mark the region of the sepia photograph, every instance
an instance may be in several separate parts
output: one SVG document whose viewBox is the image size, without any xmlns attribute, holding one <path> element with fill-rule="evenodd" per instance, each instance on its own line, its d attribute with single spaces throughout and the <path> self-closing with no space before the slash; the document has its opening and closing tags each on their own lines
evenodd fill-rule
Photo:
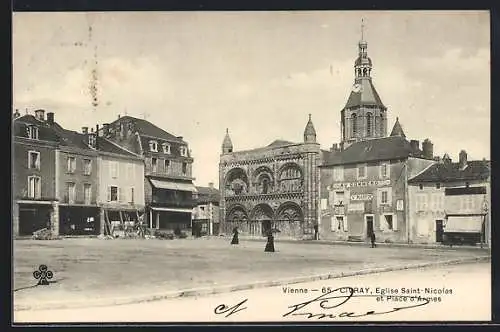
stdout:
<svg viewBox="0 0 500 332">
<path fill-rule="evenodd" d="M 491 321 L 491 283 L 490 11 L 374 11 L 296 10 L 286 11 L 12 12 L 12 55 L 13 103 L 11 112 L 12 218 L 12 320 L 13 324 L 130 323 L 261 323 L 454 322 Z"/>
</svg>

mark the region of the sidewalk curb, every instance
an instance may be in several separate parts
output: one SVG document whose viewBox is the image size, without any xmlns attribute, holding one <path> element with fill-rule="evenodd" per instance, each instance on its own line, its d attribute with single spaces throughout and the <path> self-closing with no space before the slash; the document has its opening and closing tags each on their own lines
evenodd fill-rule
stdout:
<svg viewBox="0 0 500 332">
<path fill-rule="evenodd" d="M 398 248 L 408 248 L 431 249 L 456 250 L 474 250 L 491 251 L 490 247 L 485 247 L 457 245 L 451 247 L 447 245 L 437 244 L 423 244 L 413 243 L 409 244 L 405 243 L 391 243 L 377 242 L 377 247 Z M 305 240 L 283 239 L 275 239 L 275 243 L 305 244 L 328 245 L 362 246 L 368 246 L 370 242 L 360 241 L 345 241 L 323 240 Z M 267 239 L 251 238 L 240 237 L 240 241 L 257 242 L 261 242 L 265 243 Z"/>
<path fill-rule="evenodd" d="M 49 302 L 38 305 L 14 305 L 14 311 L 37 310 L 46 310 L 67 309 L 110 306 L 141 303 L 182 297 L 203 296 L 245 290 L 278 286 L 299 283 L 341 278 L 362 275 L 381 273 L 385 272 L 407 270 L 430 267 L 436 267 L 468 263 L 489 261 L 492 256 L 479 256 L 469 258 L 448 260 L 396 266 L 390 266 L 378 268 L 374 268 L 352 271 L 333 273 L 328 273 L 310 276 L 295 277 L 273 281 L 260 281 L 237 285 L 231 285 L 199 288 L 173 291 L 157 294 L 148 295 L 137 297 L 107 299 L 95 301 L 65 302 Z"/>
</svg>

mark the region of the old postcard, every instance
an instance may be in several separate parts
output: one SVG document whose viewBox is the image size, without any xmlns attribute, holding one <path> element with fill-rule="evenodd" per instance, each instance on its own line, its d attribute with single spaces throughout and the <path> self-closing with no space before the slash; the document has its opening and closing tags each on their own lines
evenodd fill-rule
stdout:
<svg viewBox="0 0 500 332">
<path fill-rule="evenodd" d="M 17 12 L 13 13 L 12 206 L 13 285 L 13 323 L 248 322 L 491 321 L 490 14 L 486 11 L 235 11 L 201 12 Z"/>
</svg>

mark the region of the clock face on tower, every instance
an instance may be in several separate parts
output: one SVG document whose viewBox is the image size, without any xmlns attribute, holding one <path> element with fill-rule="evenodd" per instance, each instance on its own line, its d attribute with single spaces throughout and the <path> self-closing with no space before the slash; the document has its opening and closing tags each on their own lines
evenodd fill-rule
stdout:
<svg viewBox="0 0 500 332">
<path fill-rule="evenodd" d="M 360 92 L 361 90 L 361 84 L 357 83 L 353 85 L 352 90 L 354 92 Z"/>
</svg>

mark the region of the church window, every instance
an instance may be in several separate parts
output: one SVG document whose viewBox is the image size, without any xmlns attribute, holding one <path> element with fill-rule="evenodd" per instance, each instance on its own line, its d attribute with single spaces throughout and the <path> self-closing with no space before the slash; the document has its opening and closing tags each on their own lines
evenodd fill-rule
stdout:
<svg viewBox="0 0 500 332">
<path fill-rule="evenodd" d="M 352 114 L 352 136 L 356 136 L 357 132 L 357 118 L 356 114 Z"/>
<path fill-rule="evenodd" d="M 379 122 L 380 126 L 380 135 L 382 135 L 383 137 L 384 133 L 384 120 L 382 115 L 381 114 Z"/>
<path fill-rule="evenodd" d="M 373 122 L 372 118 L 372 114 L 370 113 L 368 113 L 367 116 L 367 135 L 370 136 L 372 135 L 372 122 Z"/>
<path fill-rule="evenodd" d="M 363 76 L 367 76 L 367 68 L 364 68 L 363 71 Z"/>
</svg>

